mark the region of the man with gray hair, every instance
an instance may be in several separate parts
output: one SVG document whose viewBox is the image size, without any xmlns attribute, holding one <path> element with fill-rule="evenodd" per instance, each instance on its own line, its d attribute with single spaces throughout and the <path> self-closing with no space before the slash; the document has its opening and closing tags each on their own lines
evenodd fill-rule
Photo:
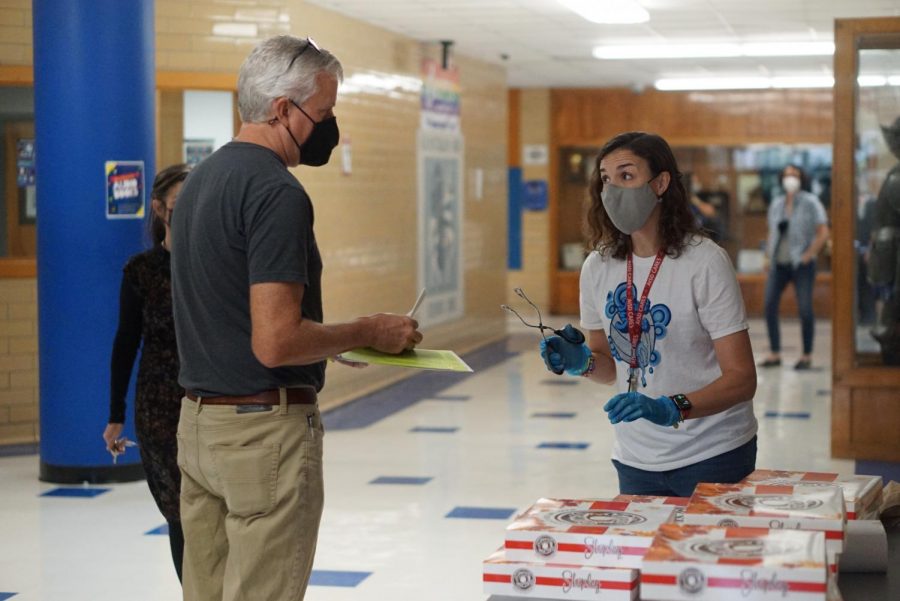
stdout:
<svg viewBox="0 0 900 601">
<path fill-rule="evenodd" d="M 322 264 L 313 229 L 313 204 L 288 167 L 325 165 L 340 137 L 333 109 L 343 71 L 338 60 L 311 40 L 280 35 L 260 43 L 242 65 L 238 82 L 238 100 L 242 126 L 237 137 L 198 165 L 184 184 L 172 222 L 172 278 L 174 315 L 181 367 L 179 382 L 185 390 L 178 431 L 178 463 L 182 472 L 181 515 L 185 538 L 183 575 L 185 601 L 302 600 L 311 572 L 323 502 L 322 445 L 323 430 L 316 398 L 324 383 L 325 360 L 351 348 L 370 346 L 391 354 L 412 348 L 423 339 L 416 322 L 407 316 L 379 314 L 340 324 L 324 325 L 320 284 Z"/>
</svg>

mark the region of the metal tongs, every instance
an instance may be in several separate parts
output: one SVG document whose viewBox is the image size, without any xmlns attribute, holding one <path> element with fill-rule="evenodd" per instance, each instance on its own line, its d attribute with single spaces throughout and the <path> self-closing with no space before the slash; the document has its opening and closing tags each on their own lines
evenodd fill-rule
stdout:
<svg viewBox="0 0 900 601">
<path fill-rule="evenodd" d="M 542 314 L 539 308 L 527 297 L 522 288 L 514 288 L 515 294 L 524 300 L 536 311 L 539 323 L 535 324 L 527 322 L 515 309 L 505 304 L 500 305 L 500 308 L 513 314 L 527 327 L 539 329 L 544 340 L 548 340 L 544 330 L 548 330 L 570 344 L 581 345 L 586 341 L 584 335 L 580 330 L 573 328 L 556 329 L 543 323 Z M 558 370 L 552 370 L 558 375 L 562 374 L 563 370 Z"/>
</svg>

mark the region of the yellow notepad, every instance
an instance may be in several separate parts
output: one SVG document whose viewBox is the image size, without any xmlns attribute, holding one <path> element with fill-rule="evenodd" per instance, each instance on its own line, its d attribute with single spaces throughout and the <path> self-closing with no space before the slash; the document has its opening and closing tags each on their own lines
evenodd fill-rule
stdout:
<svg viewBox="0 0 900 601">
<path fill-rule="evenodd" d="M 389 354 L 367 347 L 341 353 L 342 358 L 352 361 L 358 361 L 367 363 L 410 368 L 462 372 L 473 372 L 472 368 L 465 363 L 457 354 L 449 350 L 439 350 L 417 349 L 397 354 Z"/>
</svg>

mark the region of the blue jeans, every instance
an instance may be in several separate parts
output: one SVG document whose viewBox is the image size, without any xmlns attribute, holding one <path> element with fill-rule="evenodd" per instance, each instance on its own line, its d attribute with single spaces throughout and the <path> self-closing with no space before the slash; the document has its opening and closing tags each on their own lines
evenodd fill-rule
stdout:
<svg viewBox="0 0 900 601">
<path fill-rule="evenodd" d="M 618 473 L 620 493 L 637 495 L 690 497 L 699 482 L 725 483 L 737 483 L 755 470 L 758 437 L 754 436 L 750 441 L 737 448 L 714 457 L 680 468 L 661 472 L 647 471 L 633 467 L 611 460 Z"/>
<path fill-rule="evenodd" d="M 798 266 L 773 264 L 767 282 L 765 294 L 765 313 L 770 344 L 771 353 L 780 353 L 779 309 L 781 297 L 788 283 L 793 282 L 796 295 L 798 311 L 801 321 L 801 327 L 803 347 L 803 354 L 812 354 L 814 331 L 814 320 L 812 296 L 815 279 L 815 261 Z"/>
</svg>

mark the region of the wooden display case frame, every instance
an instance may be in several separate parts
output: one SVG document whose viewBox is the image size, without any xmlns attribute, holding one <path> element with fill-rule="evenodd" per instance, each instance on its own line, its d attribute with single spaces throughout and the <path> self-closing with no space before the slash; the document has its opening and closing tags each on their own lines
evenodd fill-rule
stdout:
<svg viewBox="0 0 900 601">
<path fill-rule="evenodd" d="M 833 178 L 832 194 L 834 306 L 833 337 L 831 450 L 834 457 L 887 461 L 900 461 L 900 367 L 882 366 L 867 366 L 859 362 L 856 350 L 854 305 L 856 258 L 853 245 L 856 229 L 854 152 L 856 144 L 858 49 L 900 47 L 900 17 L 868 19 L 840 19 L 835 22 L 835 58 Z M 886 36 L 896 35 L 896 43 L 884 44 Z"/>
</svg>

